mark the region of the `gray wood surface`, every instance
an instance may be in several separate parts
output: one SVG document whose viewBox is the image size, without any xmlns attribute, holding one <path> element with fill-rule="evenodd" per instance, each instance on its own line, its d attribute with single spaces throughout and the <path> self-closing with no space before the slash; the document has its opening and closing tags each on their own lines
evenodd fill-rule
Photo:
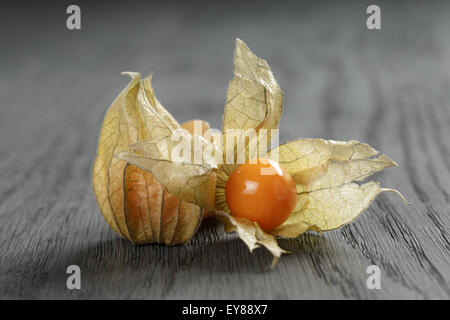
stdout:
<svg viewBox="0 0 450 320">
<path fill-rule="evenodd" d="M 82 31 L 68 31 L 65 27 L 65 3 L 16 3 L 14 7 L 2 5 L 0 15 L 0 298 L 91 298 L 198 299 L 202 298 L 235 299 L 366 298 L 377 299 L 450 298 L 450 128 L 450 7 L 448 2 L 401 2 L 394 5 L 382 1 L 382 30 L 369 32 L 365 26 L 367 1 L 314 4 L 310 2 L 271 3 L 213 2 L 206 1 L 187 4 L 171 3 L 161 7 L 151 3 L 82 3 Z M 232 58 L 235 37 L 241 37 L 258 55 L 267 59 L 285 93 L 285 109 L 281 124 L 281 141 L 302 137 L 355 139 L 369 143 L 397 161 L 401 165 L 376 176 L 385 186 L 399 189 L 414 205 L 406 206 L 393 194 L 382 194 L 356 222 L 339 230 L 321 235 L 310 233 L 293 240 L 283 240 L 280 245 L 293 253 L 283 257 L 275 269 L 270 271 L 271 256 L 261 248 L 250 254 L 244 244 L 233 235 L 225 234 L 220 223 L 206 220 L 193 240 L 185 246 L 167 247 L 158 245 L 138 246 L 121 239 L 108 226 L 99 212 L 91 186 L 90 173 L 100 126 L 105 110 L 128 81 L 120 71 L 154 72 L 153 82 L 158 97 L 180 122 L 193 118 L 204 118 L 216 128 L 220 127 L 227 85 L 232 76 Z M 66 267 L 72 264 L 80 265 L 82 273 L 82 290 L 66 289 Z M 377 264 L 382 270 L 381 291 L 366 288 L 366 267 Z"/>
</svg>

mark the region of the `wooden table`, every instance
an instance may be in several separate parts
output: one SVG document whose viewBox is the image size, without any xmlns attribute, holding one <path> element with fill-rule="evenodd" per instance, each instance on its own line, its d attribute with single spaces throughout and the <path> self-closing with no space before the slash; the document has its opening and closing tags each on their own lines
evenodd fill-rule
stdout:
<svg viewBox="0 0 450 320">
<path fill-rule="evenodd" d="M 1 10 L 0 23 L 0 98 L 0 298 L 53 298 L 236 299 L 369 298 L 373 299 L 404 298 L 450 298 L 450 128 L 450 33 L 449 4 L 442 2 L 406 2 L 394 5 L 382 2 L 382 30 L 371 31 L 366 28 L 366 6 L 355 1 L 315 5 L 311 2 L 271 3 L 252 2 L 247 4 L 226 1 L 220 4 L 207 2 L 188 5 L 172 3 L 162 7 L 147 3 L 122 4 L 80 3 L 82 14 L 82 30 L 69 32 L 65 27 L 66 8 L 61 2 L 50 5 L 20 3 Z M 261 248 L 250 254 L 244 244 L 233 235 L 227 235 L 217 221 L 206 221 L 188 245 L 173 247 L 156 245 L 138 246 L 123 240 L 110 229 L 99 212 L 91 186 L 91 169 L 100 125 L 106 109 L 128 81 L 120 71 L 154 72 L 153 83 L 158 97 L 180 122 L 199 117 L 220 128 L 227 84 L 232 77 L 232 57 L 235 37 L 240 37 L 260 56 L 267 59 L 285 93 L 285 109 L 281 124 L 281 141 L 302 137 L 317 137 L 367 142 L 396 160 L 400 166 L 375 176 L 383 185 L 399 189 L 413 205 L 407 207 L 393 194 L 382 194 L 356 222 L 339 230 L 321 235 L 312 233 L 279 243 L 293 253 L 283 257 L 274 270 L 270 270 L 271 256 Z M 73 264 L 81 267 L 82 290 L 67 290 L 66 267 Z M 381 290 L 369 290 L 366 285 L 368 266 L 374 264 L 381 268 Z"/>
</svg>

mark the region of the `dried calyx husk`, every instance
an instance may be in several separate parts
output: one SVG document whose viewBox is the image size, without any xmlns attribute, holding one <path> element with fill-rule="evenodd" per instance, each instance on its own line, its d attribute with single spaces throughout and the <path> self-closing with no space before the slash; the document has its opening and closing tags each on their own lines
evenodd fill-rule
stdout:
<svg viewBox="0 0 450 320">
<path fill-rule="evenodd" d="M 230 175 L 238 165 L 220 161 L 215 157 L 202 159 L 201 163 L 172 161 L 170 152 L 176 147 L 170 136 L 181 127 L 156 98 L 150 82 L 151 75 L 143 80 L 138 73 L 128 73 L 133 79 L 108 110 L 102 126 L 93 173 L 93 183 L 98 202 L 103 215 L 112 228 L 126 238 L 137 243 L 163 243 L 171 245 L 186 242 L 194 235 L 206 211 L 223 221 L 227 232 L 236 232 L 251 250 L 261 246 L 267 248 L 273 255 L 273 266 L 285 251 L 278 246 L 277 237 L 294 238 L 309 230 L 321 232 L 337 229 L 355 220 L 381 192 L 390 191 L 396 193 L 407 202 L 398 191 L 381 187 L 378 182 L 366 181 L 369 176 L 390 166 L 396 166 L 395 162 L 367 144 L 356 141 L 340 141 L 304 138 L 282 144 L 266 153 L 264 157 L 277 161 L 293 178 L 297 187 L 297 205 L 284 224 L 268 232 L 262 230 L 257 223 L 233 216 L 225 201 L 225 185 Z M 283 106 L 283 94 L 267 62 L 257 57 L 241 40 L 237 39 L 234 60 L 234 78 L 229 82 L 222 129 L 223 139 L 219 140 L 206 136 L 192 134 L 192 123 L 186 123 L 183 138 L 200 145 L 202 150 L 222 150 L 224 157 L 231 148 L 235 151 L 241 139 L 246 139 L 245 130 L 254 129 L 257 135 L 246 142 L 246 159 L 252 158 L 251 150 L 261 150 L 253 148 L 264 134 L 265 141 L 270 142 L 269 130 L 278 128 Z M 235 129 L 242 134 L 227 145 L 226 133 Z M 191 159 L 196 158 L 195 149 L 191 149 Z M 209 128 L 209 124 L 203 122 L 203 132 Z"/>
<path fill-rule="evenodd" d="M 154 163 L 158 173 L 156 176 L 150 172 L 140 168 L 139 164 L 127 163 L 116 156 L 121 153 L 142 150 L 160 160 L 164 160 L 164 155 L 151 151 L 153 140 L 162 144 L 176 130 L 181 128 L 177 121 L 171 116 L 156 98 L 151 83 L 151 75 L 143 80 L 138 73 L 126 72 L 132 79 L 128 85 L 119 95 L 109 108 L 104 118 L 100 133 L 97 154 L 93 169 L 93 186 L 101 212 L 112 229 L 127 239 L 139 244 L 156 243 L 175 245 L 189 241 L 197 230 L 202 220 L 204 207 L 211 207 L 215 196 L 210 192 L 209 198 L 204 197 L 204 201 L 199 202 L 200 206 L 190 201 L 183 201 L 172 193 L 169 188 L 162 186 L 158 180 L 159 175 L 166 174 L 167 170 L 173 169 L 170 174 L 176 171 L 177 165 L 170 169 L 171 163 L 159 161 Z M 215 189 L 215 173 L 205 178 L 195 178 L 191 180 L 199 179 L 199 191 Z M 198 168 L 195 173 L 200 175 L 202 168 Z"/>
</svg>

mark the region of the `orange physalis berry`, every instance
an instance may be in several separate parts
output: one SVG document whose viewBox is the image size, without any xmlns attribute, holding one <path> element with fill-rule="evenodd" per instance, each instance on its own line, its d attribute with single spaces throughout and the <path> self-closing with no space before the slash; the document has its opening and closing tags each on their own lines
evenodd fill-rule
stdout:
<svg viewBox="0 0 450 320">
<path fill-rule="evenodd" d="M 290 175 L 274 161 L 260 158 L 255 161 L 251 161 L 240 165 L 229 177 L 226 184 L 226 201 L 233 215 L 239 217 L 256 222 L 264 230 L 271 230 L 282 224 L 289 216 L 295 207 L 297 199 L 296 185 Z"/>
</svg>

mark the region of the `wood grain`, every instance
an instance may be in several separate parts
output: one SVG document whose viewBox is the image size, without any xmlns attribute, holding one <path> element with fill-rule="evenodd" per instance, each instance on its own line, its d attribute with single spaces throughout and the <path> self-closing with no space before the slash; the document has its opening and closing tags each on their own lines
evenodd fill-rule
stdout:
<svg viewBox="0 0 450 320">
<path fill-rule="evenodd" d="M 449 5 L 444 2 L 407 2 L 394 5 L 382 1 L 382 30 L 370 31 L 365 28 L 366 4 L 354 1 L 315 5 L 311 2 L 228 2 L 202 2 L 190 5 L 174 2 L 161 7 L 150 3 L 120 4 L 82 3 L 82 31 L 65 30 L 65 7 L 60 3 L 38 5 L 23 2 L 0 10 L 0 62 L 0 298 L 48 299 L 52 298 L 237 299 L 301 299 L 305 298 L 358 299 L 450 299 L 450 32 Z M 217 221 L 206 220 L 191 243 L 181 246 L 169 247 L 158 245 L 138 246 L 121 239 L 109 228 L 98 210 L 91 187 L 90 173 L 100 126 L 104 112 L 129 79 L 119 76 L 121 71 L 154 72 L 154 86 L 158 97 L 180 122 L 195 118 L 206 119 L 214 127 L 220 127 L 227 84 L 232 75 L 232 56 L 235 37 L 240 37 L 260 56 L 267 59 L 285 93 L 285 109 L 281 124 L 281 141 L 301 137 L 316 137 L 365 141 L 397 161 L 401 166 L 376 176 L 385 186 L 399 189 L 414 205 L 406 207 L 395 195 L 382 194 L 356 222 L 339 230 L 321 235 L 310 233 L 293 240 L 283 240 L 280 245 L 293 253 L 283 257 L 275 269 L 270 271 L 271 256 L 260 248 L 250 255 L 244 244 L 233 235 L 226 235 Z M 66 289 L 66 267 L 72 264 L 80 265 L 82 272 L 82 290 Z M 382 290 L 369 290 L 366 286 L 366 267 L 377 264 L 382 270 Z"/>
</svg>

